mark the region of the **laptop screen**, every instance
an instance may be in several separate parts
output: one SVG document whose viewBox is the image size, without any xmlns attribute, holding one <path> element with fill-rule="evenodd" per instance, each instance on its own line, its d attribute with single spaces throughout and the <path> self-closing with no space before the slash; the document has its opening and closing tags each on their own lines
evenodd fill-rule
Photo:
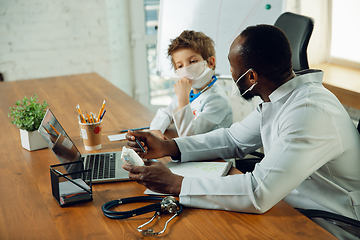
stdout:
<svg viewBox="0 0 360 240">
<path fill-rule="evenodd" d="M 67 163 L 76 161 L 80 159 L 81 154 L 76 147 L 56 118 L 49 108 L 46 113 L 38 130 L 47 143 L 49 147 L 54 153 L 57 157 L 60 163 Z M 67 169 L 68 172 L 71 172 L 70 169 Z"/>
</svg>

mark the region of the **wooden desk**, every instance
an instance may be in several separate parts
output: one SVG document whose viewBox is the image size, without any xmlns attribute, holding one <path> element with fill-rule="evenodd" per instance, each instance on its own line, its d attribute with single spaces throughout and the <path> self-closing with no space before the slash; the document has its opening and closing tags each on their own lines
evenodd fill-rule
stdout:
<svg viewBox="0 0 360 240">
<path fill-rule="evenodd" d="M 144 238 L 136 231 L 136 227 L 148 220 L 152 214 L 143 215 L 126 220 L 114 220 L 106 218 L 101 211 L 101 206 L 108 201 L 121 198 L 143 195 L 144 187 L 132 181 L 93 185 L 94 201 L 63 208 L 59 207 L 51 192 L 49 166 L 59 162 L 50 149 L 46 149 L 30 152 L 21 147 L 19 131 L 16 127 L 10 124 L 7 115 L 10 107 L 19 99 L 37 93 L 40 101 L 46 100 L 56 116 L 81 152 L 86 152 L 80 139 L 75 106 L 79 103 L 83 111 L 98 111 L 103 100 L 107 100 L 106 106 L 107 112 L 103 122 L 102 151 L 119 150 L 124 146 L 125 142 L 109 142 L 107 135 L 117 133 L 122 129 L 148 126 L 154 114 L 144 106 L 137 102 L 95 73 L 33 80 L 0 83 L 0 121 L 1 125 L 0 150 L 0 200 L 1 204 L 0 213 L 0 239 L 139 239 Z M 166 239 L 333 239 L 336 238 L 283 202 L 280 202 L 265 214 L 259 215 L 222 211 L 185 208 L 181 216 L 169 224 L 168 229 L 162 237 Z M 159 222 L 154 228 L 158 230 L 168 218 L 168 215 L 162 215 Z"/>
</svg>

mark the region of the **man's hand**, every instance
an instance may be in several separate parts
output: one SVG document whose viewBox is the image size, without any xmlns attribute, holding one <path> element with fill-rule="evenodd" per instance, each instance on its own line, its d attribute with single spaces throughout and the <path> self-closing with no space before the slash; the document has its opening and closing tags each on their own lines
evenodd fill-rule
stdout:
<svg viewBox="0 0 360 240">
<path fill-rule="evenodd" d="M 162 139 L 164 140 L 168 140 L 168 138 L 163 134 L 162 133 L 160 130 L 150 130 L 150 132 Z"/>
<path fill-rule="evenodd" d="M 148 159 L 153 159 L 160 158 L 165 156 L 180 157 L 180 152 L 174 140 L 164 140 L 149 132 L 135 131 L 137 132 L 129 131 L 127 132 L 126 137 L 128 141 L 127 145 L 133 149 L 141 158 Z M 146 151 L 145 154 L 135 141 L 135 136 L 139 141 L 140 143 Z"/>
<path fill-rule="evenodd" d="M 179 195 L 180 194 L 183 177 L 172 173 L 165 165 L 159 162 L 148 161 L 146 166 L 134 166 L 127 164 L 122 166 L 125 170 L 129 171 L 129 176 L 130 180 L 134 180 L 151 190 L 159 193 L 163 193 L 175 195 Z"/>
</svg>

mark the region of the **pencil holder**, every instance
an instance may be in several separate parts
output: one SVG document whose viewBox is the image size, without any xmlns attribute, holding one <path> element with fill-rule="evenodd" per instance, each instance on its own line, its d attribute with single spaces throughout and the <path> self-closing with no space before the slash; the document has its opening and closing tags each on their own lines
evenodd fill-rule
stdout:
<svg viewBox="0 0 360 240">
<path fill-rule="evenodd" d="M 52 193 L 54 197 L 57 201 L 61 207 L 67 206 L 72 204 L 84 202 L 93 200 L 92 193 L 92 178 L 91 169 L 84 170 L 83 163 L 82 161 L 77 161 L 61 164 L 51 165 L 50 170 Z"/>
<path fill-rule="evenodd" d="M 97 150 L 101 149 L 101 133 L 102 129 L 101 125 L 102 121 L 100 120 L 99 122 L 91 123 L 83 123 L 79 122 L 80 130 L 80 134 L 83 140 L 84 145 L 86 150 L 90 151 Z"/>
</svg>

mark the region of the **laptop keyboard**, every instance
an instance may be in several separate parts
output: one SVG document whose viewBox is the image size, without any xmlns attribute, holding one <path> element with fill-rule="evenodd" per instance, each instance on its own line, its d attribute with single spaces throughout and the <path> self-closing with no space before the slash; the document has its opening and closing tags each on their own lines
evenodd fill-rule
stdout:
<svg viewBox="0 0 360 240">
<path fill-rule="evenodd" d="M 96 154 L 88 155 L 86 156 L 86 160 L 85 169 L 92 169 L 92 179 L 103 179 L 114 178 L 115 176 L 115 166 L 116 154 L 114 153 L 108 153 L 104 154 Z M 88 177 L 86 173 L 85 180 L 90 180 L 89 175 Z M 83 157 L 82 160 L 84 161 Z"/>
</svg>

